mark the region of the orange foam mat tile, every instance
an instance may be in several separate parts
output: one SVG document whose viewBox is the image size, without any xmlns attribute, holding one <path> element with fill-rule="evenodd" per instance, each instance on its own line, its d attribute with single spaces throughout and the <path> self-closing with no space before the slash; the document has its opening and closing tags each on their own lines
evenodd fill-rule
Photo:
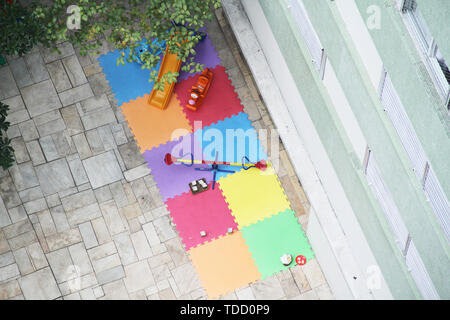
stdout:
<svg viewBox="0 0 450 320">
<path fill-rule="evenodd" d="M 176 139 L 192 131 L 192 129 L 175 95 L 171 95 L 167 108 L 163 110 L 159 109 L 148 104 L 149 95 L 147 93 L 144 97 L 140 97 L 127 103 L 121 105 L 122 112 L 131 130 L 135 137 L 136 142 L 142 152 L 149 150 L 162 144 Z"/>
<path fill-rule="evenodd" d="M 261 279 L 261 275 L 249 251 L 241 232 L 235 231 L 234 233 L 227 235 L 191 249 L 188 252 L 202 284 L 209 298 L 213 299 Z"/>
</svg>

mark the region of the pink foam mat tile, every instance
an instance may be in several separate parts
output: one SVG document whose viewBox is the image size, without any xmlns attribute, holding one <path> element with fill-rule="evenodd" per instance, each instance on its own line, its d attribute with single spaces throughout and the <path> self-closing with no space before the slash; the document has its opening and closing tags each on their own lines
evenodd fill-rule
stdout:
<svg viewBox="0 0 450 320">
<path fill-rule="evenodd" d="M 191 89 L 196 83 L 198 78 L 198 75 L 186 79 L 178 82 L 175 87 L 174 91 L 182 107 L 191 126 L 195 126 L 194 131 L 217 122 L 231 116 L 236 115 L 243 111 L 243 106 L 226 72 L 224 67 L 220 65 L 212 69 L 211 69 L 214 75 L 210 88 L 203 102 L 196 111 L 191 110 L 186 107 Z M 196 121 L 201 121 L 201 124 L 194 125 Z"/>
<path fill-rule="evenodd" d="M 186 250 L 217 238 L 227 234 L 229 227 L 234 231 L 237 230 L 237 225 L 220 190 L 216 184 L 215 190 L 211 189 L 211 185 L 209 185 L 209 190 L 194 195 L 189 192 L 173 198 L 169 199 L 165 202 L 168 210 L 175 224 Z M 205 231 L 206 236 L 201 236 L 201 231 Z"/>
</svg>

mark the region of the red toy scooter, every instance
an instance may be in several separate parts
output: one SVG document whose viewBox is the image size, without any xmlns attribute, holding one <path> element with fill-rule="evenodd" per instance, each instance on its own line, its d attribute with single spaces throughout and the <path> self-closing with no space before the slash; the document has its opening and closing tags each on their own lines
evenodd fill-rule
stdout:
<svg viewBox="0 0 450 320">
<path fill-rule="evenodd" d="M 210 69 L 206 68 L 202 72 L 199 77 L 195 86 L 193 86 L 191 90 L 189 99 L 186 107 L 191 110 L 196 111 L 203 101 L 208 91 L 212 81 L 213 77 L 213 73 Z"/>
</svg>

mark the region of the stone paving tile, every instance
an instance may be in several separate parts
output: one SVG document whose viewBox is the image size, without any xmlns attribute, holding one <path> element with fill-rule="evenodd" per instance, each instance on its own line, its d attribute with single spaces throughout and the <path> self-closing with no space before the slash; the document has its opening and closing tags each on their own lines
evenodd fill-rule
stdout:
<svg viewBox="0 0 450 320">
<path fill-rule="evenodd" d="M 58 298 L 61 294 L 59 290 L 54 277 L 49 267 L 40 270 L 23 277 L 18 280 L 24 296 L 26 299 L 33 300 L 48 300 Z"/>
<path fill-rule="evenodd" d="M 39 270 L 49 265 L 43 251 L 41 247 L 38 242 L 36 242 L 26 247 L 32 263 L 35 270 Z"/>
<path fill-rule="evenodd" d="M 58 233 L 66 231 L 70 229 L 70 226 L 67 220 L 67 218 L 64 210 L 62 206 L 58 205 L 50 209 L 51 214 L 54 222 L 55 222 L 56 229 Z"/>
<path fill-rule="evenodd" d="M 46 254 L 47 259 L 49 263 L 53 273 L 55 276 L 57 284 L 58 283 L 64 282 L 75 278 L 77 276 L 72 272 L 71 267 L 73 264 L 72 258 L 70 256 L 69 250 L 66 248 L 61 248 L 63 249 L 56 250 Z"/>
<path fill-rule="evenodd" d="M 26 211 L 29 215 L 46 209 L 48 207 L 44 198 L 41 198 L 39 199 L 34 200 L 24 203 L 24 207 Z"/>
<path fill-rule="evenodd" d="M 53 208 L 61 204 L 60 198 L 59 197 L 57 193 L 55 193 L 55 194 L 47 196 L 46 199 L 47 203 L 49 207 L 49 208 Z"/>
<path fill-rule="evenodd" d="M 73 293 L 77 290 L 82 290 L 86 288 L 94 286 L 98 284 L 98 282 L 94 273 L 90 273 L 90 274 L 82 276 L 72 280 L 59 284 L 59 288 L 61 292 L 61 294 L 66 295 L 68 295 Z M 74 285 L 75 280 L 77 285 Z"/>
<path fill-rule="evenodd" d="M 17 280 L 13 280 L 8 282 L 2 283 L 0 285 L 0 300 L 4 300 L 13 298 L 21 295 L 22 291 Z"/>
<path fill-rule="evenodd" d="M 122 233 L 113 237 L 114 241 L 115 244 L 119 254 L 121 262 L 125 266 L 137 261 L 138 259 L 131 241 L 130 236 L 126 233 Z"/>
<path fill-rule="evenodd" d="M 92 288 L 87 288 L 83 290 L 82 289 L 79 293 L 82 301 L 83 300 L 96 300 L 96 298 L 95 296 Z"/>
<path fill-rule="evenodd" d="M 86 99 L 90 97 L 95 96 L 94 95 L 90 86 L 89 83 L 88 83 L 75 87 L 59 93 L 59 99 L 60 99 L 63 106 L 68 106 L 76 103 Z"/>
<path fill-rule="evenodd" d="M 20 206 L 16 206 L 18 207 L 8 209 L 9 216 L 11 220 L 12 224 L 13 223 L 24 220 L 28 218 L 25 209 L 21 204 Z"/>
<path fill-rule="evenodd" d="M 76 105 L 71 105 L 60 109 L 62 117 L 63 117 L 66 127 L 70 136 L 77 134 L 82 133 L 84 130 Z"/>
<path fill-rule="evenodd" d="M 8 242 L 4 233 L 0 228 L 0 254 L 2 254 L 9 251 L 10 249 Z"/>
<path fill-rule="evenodd" d="M 87 79 L 80 64 L 76 55 L 72 55 L 62 59 L 62 62 L 64 66 L 67 73 L 69 79 L 73 87 L 76 87 L 83 84 L 87 82 Z"/>
<path fill-rule="evenodd" d="M 30 120 L 23 122 L 18 125 L 21 134 L 25 142 L 39 138 L 39 135 L 33 120 Z"/>
<path fill-rule="evenodd" d="M 13 125 L 14 125 L 30 119 L 29 113 L 28 113 L 27 109 L 26 109 L 21 96 L 17 96 L 4 100 L 1 102 L 7 105 L 11 107 L 10 108 L 8 115 L 8 120 L 12 126 Z"/>
<path fill-rule="evenodd" d="M 58 51 L 46 48 L 42 50 L 42 55 L 45 62 L 45 63 L 49 63 L 63 58 L 74 54 L 75 52 L 73 46 L 69 42 L 65 42 L 58 45 L 57 46 Z"/>
<path fill-rule="evenodd" d="M 114 201 L 109 201 L 104 203 L 100 206 L 104 219 L 105 223 L 111 235 L 113 236 L 120 233 L 125 231 L 127 229 L 126 228 L 119 214 L 118 208 L 117 207 Z"/>
<path fill-rule="evenodd" d="M 17 264 L 14 263 L 0 268 L 0 282 L 6 281 L 8 280 L 15 279 L 20 277 L 20 272 Z"/>
<path fill-rule="evenodd" d="M 0 255 L 0 267 L 3 267 L 8 265 L 13 264 L 15 263 L 15 259 L 13 254 L 12 251 L 9 251 Z"/>
<path fill-rule="evenodd" d="M 121 155 L 125 165 L 127 169 L 132 169 L 140 165 L 144 164 L 145 160 L 141 154 L 137 145 L 134 141 L 130 141 L 129 143 L 123 144 L 118 147 L 118 149 Z"/>
<path fill-rule="evenodd" d="M 43 194 L 40 186 L 37 186 L 32 188 L 24 190 L 20 192 L 19 193 L 19 197 L 21 198 L 22 202 L 26 202 L 38 199 L 43 197 Z"/>
<path fill-rule="evenodd" d="M 97 110 L 92 112 L 87 115 L 81 117 L 81 119 L 85 129 L 88 130 L 103 126 L 107 124 L 114 123 L 116 122 L 116 118 L 114 113 L 111 108 L 105 108 L 103 109 Z"/>
<path fill-rule="evenodd" d="M 37 130 L 38 130 L 40 136 L 43 137 L 57 133 L 66 129 L 66 126 L 64 121 L 60 116 L 58 112 L 58 118 L 54 120 L 47 122 L 37 126 Z"/>
<path fill-rule="evenodd" d="M 22 164 L 14 165 L 9 169 L 9 171 L 16 187 L 17 191 L 21 191 L 33 187 L 38 186 L 39 184 L 34 168 L 31 162 L 27 162 Z"/>
<path fill-rule="evenodd" d="M 34 140 L 26 143 L 26 147 L 30 156 L 32 162 L 34 166 L 45 163 L 46 161 L 40 145 L 38 141 Z"/>
<path fill-rule="evenodd" d="M 102 126 L 97 128 L 97 129 L 104 148 L 107 151 L 111 150 L 116 148 L 116 144 L 111 129 L 109 125 L 106 125 Z"/>
<path fill-rule="evenodd" d="M 103 298 L 101 299 L 106 300 L 129 300 L 129 297 L 124 283 L 122 280 L 119 280 L 106 284 L 103 286 L 103 290 L 105 294 Z"/>
<path fill-rule="evenodd" d="M 53 234 L 57 233 L 57 231 L 56 227 L 49 210 L 48 209 L 42 211 L 38 213 L 37 214 L 42 230 L 45 236 L 49 236 Z"/>
<path fill-rule="evenodd" d="M 124 280 L 125 285 L 127 288 L 128 292 L 135 292 L 149 287 L 155 285 L 155 281 L 149 266 L 146 260 L 144 260 L 129 265 L 124 267 L 126 276 Z"/>
<path fill-rule="evenodd" d="M 54 234 L 46 238 L 47 243 L 50 251 L 56 250 L 78 243 L 82 241 L 81 234 L 80 234 L 78 229 L 72 229 L 65 231 Z"/>
<path fill-rule="evenodd" d="M 11 68 L 7 65 L 0 67 L 0 100 L 1 100 L 15 96 L 19 94 L 19 89 L 18 89 L 15 81 L 14 80 L 13 75 L 11 71 Z"/>
<path fill-rule="evenodd" d="M 123 175 L 121 170 L 118 164 L 117 159 L 114 153 L 109 151 L 102 154 L 83 160 L 83 165 L 86 171 L 91 184 L 94 189 L 123 179 Z"/>
<path fill-rule="evenodd" d="M 47 161 L 52 161 L 57 159 L 60 158 L 60 157 L 57 150 L 53 140 L 51 136 L 45 136 L 47 137 L 40 138 L 39 141 L 41 147 Z"/>
<path fill-rule="evenodd" d="M 122 265 L 119 265 L 115 267 L 101 272 L 97 273 L 98 284 L 104 284 L 124 278 L 125 276 L 124 270 Z"/>
<path fill-rule="evenodd" d="M 37 175 L 43 191 L 45 195 L 50 195 L 70 188 L 76 185 L 75 184 L 68 165 L 66 159 L 60 159 L 36 167 Z"/>
<path fill-rule="evenodd" d="M 92 155 L 88 142 L 84 133 L 81 133 L 76 135 L 72 136 L 73 141 L 78 152 L 79 156 L 81 159 L 85 159 L 91 157 Z"/>
<path fill-rule="evenodd" d="M 82 223 L 93 219 L 101 216 L 102 214 L 99 206 L 97 203 L 93 203 L 84 207 L 67 212 L 66 211 L 67 218 L 69 223 L 72 227 Z"/>
<path fill-rule="evenodd" d="M 56 90 L 58 93 L 67 90 L 71 88 L 71 83 L 62 63 L 60 59 L 51 63 L 47 64 L 47 68 L 54 85 Z"/>
<path fill-rule="evenodd" d="M 31 273 L 35 271 L 33 266 L 31 262 L 26 249 L 24 248 L 20 248 L 20 249 L 13 251 L 14 257 L 17 264 L 20 272 L 22 276 Z"/>
<path fill-rule="evenodd" d="M 68 132 L 68 130 L 62 130 L 64 131 L 57 132 L 52 134 L 52 138 L 57 151 L 59 157 L 63 157 L 76 153 L 76 149 L 74 144 Z"/>
<path fill-rule="evenodd" d="M 121 124 L 115 123 L 117 124 L 111 124 L 111 126 L 110 127 L 116 143 L 119 146 L 123 144 L 128 142 L 128 140 L 123 127 Z"/>
<path fill-rule="evenodd" d="M 41 55 L 39 52 L 32 52 L 32 53 L 25 55 L 25 60 L 26 62 L 31 75 L 31 77 L 34 83 L 36 83 L 49 79 L 49 74 L 47 70 Z"/>
<path fill-rule="evenodd" d="M 15 125 L 11 125 L 6 132 L 7 137 L 10 139 L 11 139 L 22 136 L 18 125 L 16 123 Z"/>
<path fill-rule="evenodd" d="M 326 281 L 323 274 L 317 261 L 317 259 L 313 259 L 309 261 L 308 262 L 308 263 L 303 266 L 302 265 L 302 270 L 304 273 L 312 289 L 320 286 L 326 284 Z"/>
<path fill-rule="evenodd" d="M 34 83 L 30 73 L 25 62 L 25 58 L 20 58 L 10 61 L 9 64 L 10 68 L 18 87 L 21 88 L 31 85 Z"/>
<path fill-rule="evenodd" d="M 88 77 L 89 81 L 89 82 L 92 86 L 92 89 L 95 94 L 96 95 L 100 95 L 102 94 L 111 92 L 111 90 L 106 79 L 105 75 L 102 73 L 97 73 Z"/>
<path fill-rule="evenodd" d="M 105 150 L 104 146 L 97 129 L 93 129 L 86 132 L 86 137 L 91 149 L 94 154 L 98 154 L 104 152 Z"/>
<path fill-rule="evenodd" d="M 94 231 L 91 223 L 89 221 L 78 225 L 84 243 L 87 250 L 88 249 L 94 247 L 98 245 L 98 242 Z"/>
<path fill-rule="evenodd" d="M 103 244 L 112 240 L 107 226 L 103 217 L 99 217 L 99 218 L 92 220 L 91 221 L 97 240 L 100 245 Z"/>
<path fill-rule="evenodd" d="M 12 222 L 7 210 L 2 199 L 0 199 L 0 227 L 2 227 L 10 225 Z"/>
<path fill-rule="evenodd" d="M 21 200 L 18 193 L 17 192 L 12 179 L 10 175 L 0 177 L 0 187 L 1 197 L 3 200 L 6 207 L 6 208 L 10 208 L 15 207 L 21 204 Z"/>
<path fill-rule="evenodd" d="M 27 151 L 24 140 L 22 137 L 18 137 L 11 140 L 11 145 L 14 150 L 14 155 L 17 163 L 21 163 L 26 162 L 30 160 L 30 158 Z"/>
<path fill-rule="evenodd" d="M 35 232 L 33 231 L 29 231 L 16 236 L 8 240 L 9 246 L 12 250 L 20 249 L 21 248 L 29 245 L 37 241 L 37 237 Z"/>
<path fill-rule="evenodd" d="M 73 262 L 79 269 L 80 270 L 78 270 L 81 276 L 88 274 L 93 272 L 93 268 L 85 247 L 82 242 L 68 247 L 69 252 Z"/>
<path fill-rule="evenodd" d="M 46 80 L 35 84 L 21 89 L 23 99 L 28 111 L 32 117 L 40 115 L 52 110 L 59 109 L 61 106 L 58 96 L 54 87 L 51 80 Z"/>
</svg>

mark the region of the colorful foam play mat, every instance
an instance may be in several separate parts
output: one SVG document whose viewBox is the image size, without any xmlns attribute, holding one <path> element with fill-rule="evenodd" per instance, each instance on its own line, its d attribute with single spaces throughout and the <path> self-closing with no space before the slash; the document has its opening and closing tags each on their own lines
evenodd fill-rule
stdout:
<svg viewBox="0 0 450 320">
<path fill-rule="evenodd" d="M 195 268 L 209 298 L 217 298 L 232 291 L 296 265 L 295 256 L 302 255 L 308 260 L 314 257 L 311 247 L 293 211 L 277 176 L 270 163 L 262 170 L 251 164 L 262 163 L 268 158 L 242 105 L 209 37 L 196 46 L 196 61 L 203 64 L 213 72 L 213 78 L 207 94 L 198 110 L 194 111 L 187 108 L 191 88 L 196 85 L 199 74 L 181 73 L 164 110 L 148 105 L 153 83 L 149 82 L 149 70 L 141 70 L 139 63 L 131 63 L 118 67 L 115 60 L 120 53 L 116 50 L 98 58 L 138 146 L 148 165 L 184 246 Z M 291 255 L 292 261 L 289 265 L 282 264 L 281 257 L 285 255 Z M 168 154 L 173 163 L 168 164 L 166 160 Z M 207 181 L 206 189 L 200 184 Z"/>
</svg>

